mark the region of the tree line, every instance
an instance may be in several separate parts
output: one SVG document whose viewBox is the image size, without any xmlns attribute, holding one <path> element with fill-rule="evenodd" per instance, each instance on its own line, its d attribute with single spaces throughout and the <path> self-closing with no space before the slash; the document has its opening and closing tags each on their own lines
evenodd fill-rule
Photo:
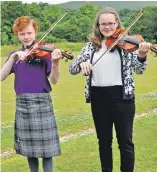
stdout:
<svg viewBox="0 0 157 172">
<path fill-rule="evenodd" d="M 90 33 L 92 32 L 92 26 L 95 19 L 96 14 L 101 8 L 88 2 L 82 5 L 79 9 L 66 9 L 62 8 L 58 5 L 51 5 L 47 3 L 42 3 L 36 4 L 38 3 L 24 4 L 19 1 L 2 1 L 1 4 L 1 45 L 19 44 L 18 39 L 14 35 L 12 30 L 12 26 L 14 21 L 17 17 L 26 15 L 31 17 L 37 21 L 39 27 L 39 31 L 37 37 L 37 39 L 41 37 L 46 30 L 51 27 L 53 23 L 57 21 L 58 18 L 64 14 L 66 10 L 69 12 L 63 19 L 49 34 L 44 40 L 46 42 L 62 42 L 66 41 L 71 42 L 86 42 Z M 152 43 L 157 43 L 157 6 L 148 6 L 144 8 L 144 14 L 135 24 L 130 31 L 131 34 L 141 34 L 146 41 L 150 41 Z M 125 28 L 130 24 L 140 11 L 136 10 L 123 9 L 123 10 L 118 11 L 121 19 L 122 25 Z"/>
</svg>

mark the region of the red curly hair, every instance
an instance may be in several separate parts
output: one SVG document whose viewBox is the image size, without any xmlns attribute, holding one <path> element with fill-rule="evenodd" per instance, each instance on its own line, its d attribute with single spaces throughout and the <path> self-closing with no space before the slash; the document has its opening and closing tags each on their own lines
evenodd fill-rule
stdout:
<svg viewBox="0 0 157 172">
<path fill-rule="evenodd" d="M 13 27 L 14 36 L 15 34 L 17 37 L 18 33 L 19 32 L 26 28 L 29 24 L 33 24 L 32 25 L 35 31 L 36 34 L 38 30 L 38 25 L 37 24 L 33 19 L 28 16 L 20 16 L 22 17 L 18 17 L 14 22 Z"/>
</svg>

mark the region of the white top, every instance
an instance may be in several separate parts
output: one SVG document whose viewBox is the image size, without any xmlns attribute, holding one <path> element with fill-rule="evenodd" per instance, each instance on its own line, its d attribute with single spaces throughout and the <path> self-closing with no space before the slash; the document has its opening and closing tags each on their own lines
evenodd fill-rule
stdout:
<svg viewBox="0 0 157 172">
<path fill-rule="evenodd" d="M 101 86 L 99 87 L 107 86 L 122 85 L 121 67 L 121 62 L 119 53 L 117 49 L 113 52 L 109 52 L 102 57 L 96 64 L 97 65 L 93 66 L 92 75 L 92 80 L 91 85 L 94 86 Z M 100 49 L 99 52 L 95 52 L 94 55 L 93 59 L 93 63 L 105 52 L 107 48 L 105 44 L 104 43 L 103 48 Z"/>
</svg>

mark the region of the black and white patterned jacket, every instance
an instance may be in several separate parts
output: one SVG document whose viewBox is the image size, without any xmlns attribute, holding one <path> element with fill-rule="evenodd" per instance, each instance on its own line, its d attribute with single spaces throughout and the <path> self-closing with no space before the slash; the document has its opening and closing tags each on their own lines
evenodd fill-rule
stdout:
<svg viewBox="0 0 157 172">
<path fill-rule="evenodd" d="M 141 60 L 138 57 L 136 53 L 127 53 L 122 49 L 118 48 L 118 51 L 120 55 L 121 59 L 122 78 L 123 88 L 123 99 L 132 99 L 134 96 L 134 91 L 135 87 L 134 80 L 132 73 L 132 68 L 136 74 L 143 74 L 147 66 L 146 58 L 145 58 Z M 80 67 L 80 63 L 90 60 L 90 61 L 92 65 L 92 62 L 93 56 L 96 50 L 92 43 L 90 42 L 88 42 L 83 48 L 80 54 L 77 59 L 75 59 L 69 67 L 69 72 L 74 75 L 78 74 L 81 70 Z M 88 103 L 90 103 L 90 91 L 91 83 L 92 71 L 91 74 L 86 77 L 85 95 L 87 104 Z"/>
</svg>

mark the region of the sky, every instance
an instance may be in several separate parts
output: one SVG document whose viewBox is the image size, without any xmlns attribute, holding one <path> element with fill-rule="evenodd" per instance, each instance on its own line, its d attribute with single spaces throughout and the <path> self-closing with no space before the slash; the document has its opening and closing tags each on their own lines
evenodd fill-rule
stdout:
<svg viewBox="0 0 157 172">
<path fill-rule="evenodd" d="M 53 4 L 58 4 L 67 2 L 72 1 L 97 1 L 95 0 L 20 0 L 24 3 L 30 3 L 34 2 L 39 3 L 39 2 Z M 142 1 L 140 0 L 128 0 L 131 1 Z M 116 0 L 105 0 L 108 1 L 118 1 Z M 97 0 L 100 1 L 106 1 L 104 0 Z M 141 0 L 144 1 L 149 1 L 147 0 Z M 4 1 L 6 0 L 0 0 L 0 1 Z M 11 1 L 12 0 L 8 0 L 6 1 Z M 123 1 L 127 1 L 125 0 L 120 0 Z M 155 0 L 150 0 L 153 1 L 157 1 Z"/>
<path fill-rule="evenodd" d="M 58 4 L 68 2 L 72 0 L 6 0 L 9 1 L 22 1 L 24 3 L 30 3 L 34 2 L 39 3 L 40 2 L 45 3 Z M 0 2 L 3 1 L 7 1 L 5 0 L 0 0 Z M 75 1 L 77 0 L 73 0 L 71 1 Z M 80 0 L 78 1 L 82 1 L 84 0 Z M 87 1 L 88 1 L 89 0 L 87 0 Z"/>
<path fill-rule="evenodd" d="M 29 3 L 34 2 L 40 3 L 39 2 L 53 4 L 58 4 L 68 2 L 71 0 L 29 0 Z M 22 2 L 27 3 L 28 3 L 28 0 L 22 0 Z"/>
</svg>

